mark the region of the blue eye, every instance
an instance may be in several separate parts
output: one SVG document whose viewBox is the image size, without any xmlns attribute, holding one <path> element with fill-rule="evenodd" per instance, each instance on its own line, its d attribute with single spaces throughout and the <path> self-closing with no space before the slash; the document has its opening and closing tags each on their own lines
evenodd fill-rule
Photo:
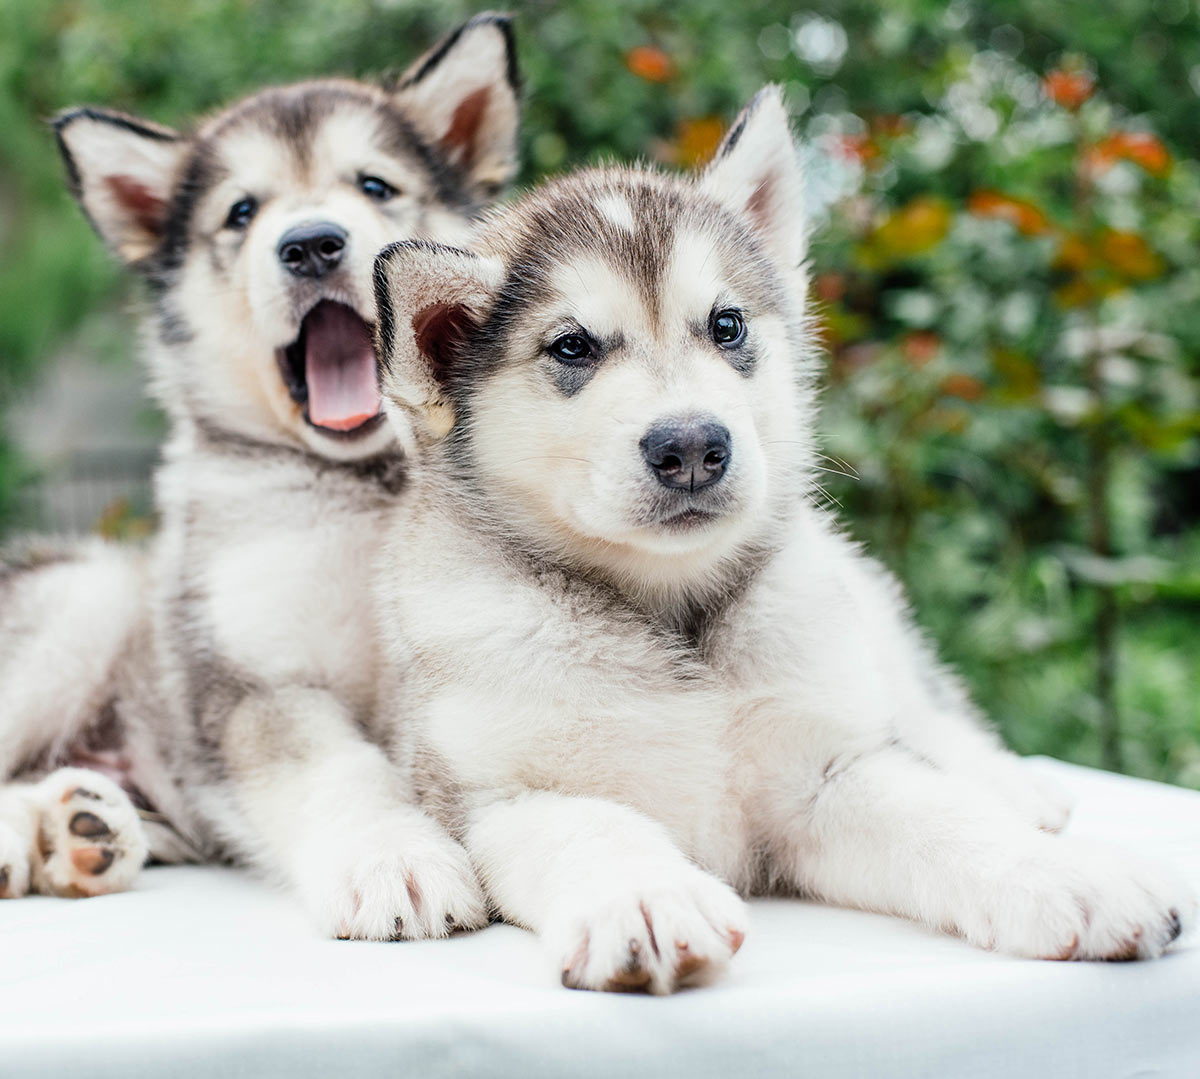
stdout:
<svg viewBox="0 0 1200 1079">
<path fill-rule="evenodd" d="M 710 330 L 713 341 L 723 348 L 733 348 L 738 346 L 744 341 L 746 334 L 746 328 L 744 320 L 740 312 L 732 309 L 715 312 L 711 319 Z"/>
<path fill-rule="evenodd" d="M 358 181 L 359 189 L 370 198 L 381 202 L 389 200 L 397 194 L 397 190 L 385 181 L 375 176 L 361 176 Z"/>
<path fill-rule="evenodd" d="M 591 343 L 586 336 L 576 333 L 571 333 L 560 336 L 550 345 L 548 350 L 552 356 L 561 362 L 574 365 L 579 365 L 587 362 L 594 355 Z"/>
<path fill-rule="evenodd" d="M 255 214 L 258 208 L 258 201 L 252 197 L 247 197 L 233 204 L 228 213 L 225 223 L 225 228 L 236 229 L 242 229 L 248 224 Z"/>
</svg>

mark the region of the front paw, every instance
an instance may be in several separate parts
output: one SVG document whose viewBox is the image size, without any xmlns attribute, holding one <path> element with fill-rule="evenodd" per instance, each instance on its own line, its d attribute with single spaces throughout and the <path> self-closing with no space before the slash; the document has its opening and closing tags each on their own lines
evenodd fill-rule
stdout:
<svg viewBox="0 0 1200 1079">
<path fill-rule="evenodd" d="M 1195 916 L 1195 897 L 1167 868 L 1141 859 L 1114 847 L 1087 843 L 1071 837 L 1046 837 L 1025 856 L 1017 859 L 1000 880 L 995 881 L 972 914 L 961 923 L 963 934 L 977 944 L 1021 956 L 1049 959 L 1125 960 L 1157 957 L 1190 926 Z"/>
<path fill-rule="evenodd" d="M 463 848 L 430 824 L 414 835 L 411 825 L 402 821 L 376 829 L 373 842 L 356 841 L 351 854 L 340 851 L 326 873 L 302 886 L 308 903 L 324 933 L 340 939 L 385 940 L 415 940 L 444 937 L 456 930 L 480 928 L 488 922 L 487 903 Z"/>
<path fill-rule="evenodd" d="M 665 994 L 683 987 L 705 984 L 719 976 L 742 944 L 748 922 L 746 905 L 727 885 L 697 868 L 684 866 L 666 873 L 660 870 L 647 872 L 645 880 L 623 883 L 591 898 L 586 912 L 573 911 L 560 927 L 551 926 L 546 935 L 555 954 L 561 959 L 562 983 L 569 988 Z"/>
</svg>

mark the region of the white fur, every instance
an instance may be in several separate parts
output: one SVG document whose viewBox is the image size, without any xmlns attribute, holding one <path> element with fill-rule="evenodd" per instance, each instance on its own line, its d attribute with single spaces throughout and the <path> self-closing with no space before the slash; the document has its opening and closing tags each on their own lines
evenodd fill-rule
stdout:
<svg viewBox="0 0 1200 1079">
<path fill-rule="evenodd" d="M 634 232 L 636 225 L 632 210 L 627 200 L 617 195 L 612 195 L 602 199 L 597 203 L 597 207 L 607 220 L 618 227 L 628 232 Z"/>
<path fill-rule="evenodd" d="M 429 65 L 421 59 L 394 90 L 334 79 L 263 91 L 215 115 L 184 138 L 97 109 L 70 110 L 55 125 L 81 198 L 103 239 L 157 282 L 144 333 L 154 390 L 172 425 L 154 487 L 161 526 L 146 561 L 85 549 L 59 564 L 0 565 L 0 646 L 0 711 L 0 782 L 42 774 L 63 759 L 98 757 L 89 739 L 117 739 L 96 766 L 111 764 L 174 826 L 147 829 L 159 857 L 222 855 L 244 860 L 292 889 L 324 933 L 380 939 L 438 936 L 486 921 L 487 911 L 463 850 L 413 803 L 411 787 L 384 745 L 369 741 L 380 665 L 372 621 L 369 567 L 389 508 L 404 491 L 404 465 L 394 430 L 381 422 L 349 436 L 312 427 L 281 373 L 279 352 L 298 338 L 304 316 L 322 299 L 347 304 L 368 324 L 374 320 L 373 257 L 388 242 L 422 235 L 455 242 L 469 233 L 471 214 L 515 169 L 518 106 L 504 18 L 479 15 Z M 42 784 L 0 786 L 0 852 L 13 888 L 94 891 L 129 885 L 140 861 L 131 842 L 141 831 L 129 798 L 99 775 L 89 783 L 126 854 L 80 883 L 64 873 L 77 853 L 68 802 L 39 802 Z M 293 273 L 281 262 L 280 244 L 291 227 L 326 221 L 346 233 L 339 264 L 321 276 Z M 185 229 L 173 235 L 138 197 L 103 201 L 128 173 L 152 196 L 191 205 Z M 248 221 L 230 221 L 230 208 L 250 197 L 258 208 Z M 381 201 L 361 184 L 370 175 L 395 189 Z M 198 181 L 186 191 L 176 190 L 182 169 Z M 107 856 L 84 853 L 75 858 L 87 868 Z"/>
<path fill-rule="evenodd" d="M 670 195 L 697 208 L 658 223 L 676 230 L 652 313 L 614 242 L 606 248 L 592 221 L 546 220 L 558 204 L 580 214 L 636 184 L 650 203 L 664 178 L 619 170 L 571 177 L 495 216 L 479 240 L 480 259 L 516 260 L 531 238 L 565 237 L 545 287 L 505 314 L 520 325 L 501 339 L 505 351 L 467 385 L 470 421 L 452 451 L 431 450 L 406 511 L 396 514 L 381 584 L 397 669 L 396 722 L 435 763 L 436 798 L 458 800 L 467 848 L 498 911 L 541 934 L 567 985 L 662 992 L 717 974 L 740 942 L 746 914 L 733 894 L 779 889 L 907 917 L 986 947 L 1045 959 L 1157 956 L 1193 917 L 1195 900 L 1171 872 L 1110 848 L 1049 833 L 1066 822 L 1066 802 L 1002 748 L 909 623 L 897 585 L 811 503 L 811 338 L 804 307 L 803 232 L 794 154 L 777 91 L 765 91 L 747 111 L 737 140 L 695 184 L 675 183 Z M 656 483 L 637 450 L 643 432 L 662 416 L 711 414 L 733 433 L 723 517 L 680 534 L 645 520 L 641 508 Z M 596 338 L 621 334 L 582 388 L 563 393 L 543 344 L 573 320 Z M 401 337 L 410 312 L 438 300 L 438 252 L 409 250 L 386 262 Z M 756 364 L 742 372 L 695 327 L 726 304 L 744 309 Z M 409 343 L 403 362 L 423 362 Z M 502 347 L 481 335 L 474 348 Z M 510 280 L 525 268 L 506 261 Z"/>
<path fill-rule="evenodd" d="M 56 757 L 103 705 L 116 667 L 142 613 L 146 570 L 142 553 L 91 539 L 71 559 L 48 564 L 14 583 L 5 595 L 6 606 L 0 631 L 0 696 L 0 775 L 15 765 L 43 753 Z"/>
</svg>

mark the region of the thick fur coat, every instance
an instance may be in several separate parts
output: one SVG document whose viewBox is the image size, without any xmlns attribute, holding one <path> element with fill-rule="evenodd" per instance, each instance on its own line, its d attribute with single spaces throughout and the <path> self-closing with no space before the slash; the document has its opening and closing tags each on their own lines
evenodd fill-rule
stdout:
<svg viewBox="0 0 1200 1079">
<path fill-rule="evenodd" d="M 385 524 L 407 485 L 403 451 L 380 411 L 372 267 L 381 246 L 405 237 L 457 240 L 516 170 L 519 101 L 509 20 L 488 14 L 471 20 L 423 57 L 392 87 L 330 79 L 261 91 L 184 133 L 92 107 L 69 110 L 54 123 L 71 186 L 102 239 L 147 283 L 145 347 L 152 386 L 172 425 L 155 485 L 160 531 L 146 552 L 96 545 L 12 557 L 0 576 L 0 779 L 19 781 L 0 789 L 0 893 L 94 894 L 128 886 L 150 846 L 159 858 L 223 855 L 250 862 L 290 886 L 326 934 L 380 939 L 445 935 L 454 925 L 479 925 L 487 913 L 465 856 L 436 823 L 412 806 L 404 777 L 367 738 L 381 665 L 372 624 L 369 570 Z"/>
<path fill-rule="evenodd" d="M 377 711 L 380 741 L 406 744 L 420 797 L 463 842 L 498 913 L 541 934 L 567 986 L 664 992 L 715 976 L 748 931 L 743 895 L 781 891 L 901 915 L 1004 952 L 1055 959 L 1158 956 L 1191 917 L 1192 899 L 1167 869 L 1057 832 L 1067 821 L 1066 802 L 1002 747 L 912 626 L 896 583 L 844 535 L 814 497 L 816 356 L 808 310 L 801 180 L 780 94 L 768 88 L 739 117 L 710 168 L 690 179 L 621 167 L 568 175 L 489 215 L 470 250 L 403 242 L 383 253 L 376 268 L 387 397 L 420 453 L 379 574 L 397 679 L 391 700 Z"/>
</svg>

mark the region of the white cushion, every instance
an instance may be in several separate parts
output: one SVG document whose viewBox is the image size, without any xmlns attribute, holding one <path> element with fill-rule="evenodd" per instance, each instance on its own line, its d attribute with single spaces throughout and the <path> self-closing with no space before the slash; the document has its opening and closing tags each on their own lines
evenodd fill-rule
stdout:
<svg viewBox="0 0 1200 1079">
<path fill-rule="evenodd" d="M 292 901 L 242 872 L 217 868 L 150 868 L 131 893 L 86 900 L 27 899 L 0 902 L 0 1077 L 222 1077 L 486 1076 L 490 1079 L 580 1076 L 713 1077 L 771 1076 L 972 1079 L 988 1076 L 1100 1079 L 1106 1076 L 1200 1077 L 1200 948 L 1187 944 L 1159 962 L 1106 964 L 1023 961 L 984 952 L 890 918 L 785 900 L 755 901 L 748 940 L 721 984 L 663 999 L 567 991 L 531 934 L 505 925 L 442 942 L 380 944 L 319 940 Z M 1200 886 L 1200 794 L 1050 762 L 1037 762 L 1080 797 L 1072 830 L 1125 842 L 1145 853 L 1167 857 Z"/>
</svg>

